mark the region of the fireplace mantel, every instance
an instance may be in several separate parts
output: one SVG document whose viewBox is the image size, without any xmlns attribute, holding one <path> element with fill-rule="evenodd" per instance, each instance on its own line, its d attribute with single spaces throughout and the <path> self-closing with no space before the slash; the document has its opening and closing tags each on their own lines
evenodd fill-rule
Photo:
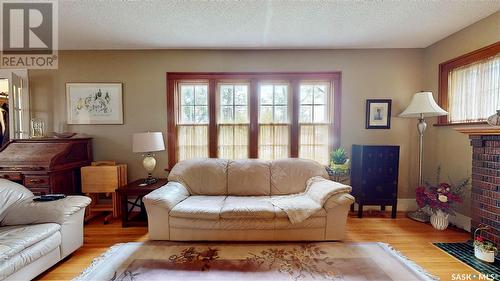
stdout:
<svg viewBox="0 0 500 281">
<path fill-rule="evenodd" d="M 454 129 L 459 132 L 462 133 L 472 136 L 475 135 L 500 135 L 500 127 L 495 127 L 486 125 L 482 125 L 478 126 L 470 125 L 471 126 L 455 127 Z"/>
</svg>

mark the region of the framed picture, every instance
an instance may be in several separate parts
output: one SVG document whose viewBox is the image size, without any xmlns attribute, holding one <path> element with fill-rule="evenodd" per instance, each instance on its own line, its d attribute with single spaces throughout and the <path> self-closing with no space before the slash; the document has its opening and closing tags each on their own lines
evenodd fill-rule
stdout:
<svg viewBox="0 0 500 281">
<path fill-rule="evenodd" d="M 67 115 L 67 124 L 123 124 L 123 111 L 122 88 L 122 83 L 66 83 Z"/>
<path fill-rule="evenodd" d="M 367 99 L 366 102 L 366 118 L 365 129 L 390 129 L 391 109 L 391 104 L 392 100 L 388 99 Z"/>
</svg>

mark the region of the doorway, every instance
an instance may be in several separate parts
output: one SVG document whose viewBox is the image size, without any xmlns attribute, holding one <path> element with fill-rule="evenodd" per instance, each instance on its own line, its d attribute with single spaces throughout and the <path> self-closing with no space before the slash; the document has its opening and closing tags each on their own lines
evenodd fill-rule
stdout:
<svg viewBox="0 0 500 281">
<path fill-rule="evenodd" d="M 10 140 L 10 131 L 9 106 L 9 97 L 10 99 L 9 90 L 9 79 L 5 78 L 0 78 L 0 148 Z"/>
<path fill-rule="evenodd" d="M 6 145 L 10 140 L 17 139 L 25 139 L 30 137 L 30 102 L 28 85 L 28 73 L 26 69 L 0 69 L 0 148 Z"/>
</svg>

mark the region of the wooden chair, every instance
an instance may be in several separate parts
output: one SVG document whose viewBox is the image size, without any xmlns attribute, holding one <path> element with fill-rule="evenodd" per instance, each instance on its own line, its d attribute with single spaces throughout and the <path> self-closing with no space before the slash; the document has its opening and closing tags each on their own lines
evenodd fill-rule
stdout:
<svg viewBox="0 0 500 281">
<path fill-rule="evenodd" d="M 127 164 L 117 164 L 113 161 L 100 161 L 98 162 L 92 162 L 91 166 L 82 167 L 81 172 L 82 192 L 91 198 L 92 198 L 92 202 L 87 209 L 85 217 L 85 222 L 87 222 L 98 215 L 102 214 L 103 212 L 107 213 L 103 222 L 106 224 L 113 218 L 118 218 L 120 215 L 120 201 L 116 193 L 116 189 L 127 185 Z"/>
</svg>

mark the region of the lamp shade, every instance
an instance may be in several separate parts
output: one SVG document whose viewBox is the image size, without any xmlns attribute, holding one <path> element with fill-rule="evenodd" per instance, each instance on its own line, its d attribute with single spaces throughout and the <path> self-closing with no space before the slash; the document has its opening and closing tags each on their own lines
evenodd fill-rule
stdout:
<svg viewBox="0 0 500 281">
<path fill-rule="evenodd" d="M 149 152 L 160 151 L 165 150 L 163 135 L 161 132 L 149 132 L 147 133 L 137 133 L 133 135 L 133 152 Z"/>
<path fill-rule="evenodd" d="M 447 115 L 448 113 L 440 107 L 435 101 L 433 97 L 432 92 L 417 92 L 413 97 L 409 105 L 399 116 L 400 117 L 416 118 L 420 118 L 423 113 L 423 117 L 429 117 Z"/>
</svg>

